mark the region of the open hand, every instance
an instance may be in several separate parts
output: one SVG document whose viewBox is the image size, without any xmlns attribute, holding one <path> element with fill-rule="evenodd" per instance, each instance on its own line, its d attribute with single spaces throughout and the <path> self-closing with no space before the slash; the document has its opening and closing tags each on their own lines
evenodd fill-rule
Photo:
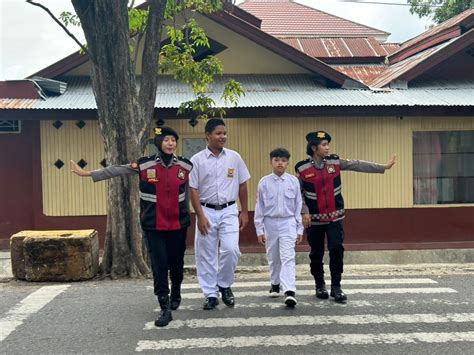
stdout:
<svg viewBox="0 0 474 355">
<path fill-rule="evenodd" d="M 70 162 L 71 172 L 72 172 L 77 175 L 82 177 L 91 175 L 90 171 L 85 170 L 78 165 L 77 163 L 72 160 L 70 160 Z"/>
<path fill-rule="evenodd" d="M 395 164 L 396 163 L 396 159 L 397 155 L 395 153 L 389 160 L 387 164 L 385 165 L 385 169 L 388 170 L 392 168 Z"/>
</svg>

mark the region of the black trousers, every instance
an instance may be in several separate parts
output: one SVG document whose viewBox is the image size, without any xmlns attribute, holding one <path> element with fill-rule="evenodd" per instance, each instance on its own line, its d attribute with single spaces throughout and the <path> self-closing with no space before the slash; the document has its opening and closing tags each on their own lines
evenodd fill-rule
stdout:
<svg viewBox="0 0 474 355">
<path fill-rule="evenodd" d="M 159 297 L 168 295 L 170 292 L 168 280 L 168 273 L 171 280 L 172 285 L 177 286 L 181 285 L 183 279 L 184 255 L 186 248 L 186 234 L 187 228 L 183 228 L 175 231 L 144 231 L 145 236 L 150 256 L 154 282 L 154 294 Z"/>
<path fill-rule="evenodd" d="M 343 267 L 344 245 L 343 247 L 344 235 L 343 227 L 341 221 L 338 221 L 323 225 L 314 225 L 308 228 L 307 233 L 308 241 L 311 248 L 309 256 L 311 273 L 315 279 L 316 285 L 320 285 L 324 283 L 324 277 L 323 258 L 325 250 L 325 236 L 327 239 L 327 247 L 329 251 L 329 266 L 331 274 L 332 286 L 340 286 L 341 278 L 343 271 Z"/>
</svg>

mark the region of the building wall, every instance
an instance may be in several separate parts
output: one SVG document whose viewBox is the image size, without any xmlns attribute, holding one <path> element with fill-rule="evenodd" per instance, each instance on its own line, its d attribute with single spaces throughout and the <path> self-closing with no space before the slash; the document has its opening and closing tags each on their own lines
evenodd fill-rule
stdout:
<svg viewBox="0 0 474 355">
<path fill-rule="evenodd" d="M 396 117 L 352 117 L 346 118 L 321 117 L 317 118 L 227 119 L 228 137 L 228 147 L 239 151 L 248 166 L 252 177 L 249 183 L 249 194 L 250 210 L 254 209 L 256 190 L 259 179 L 270 172 L 269 155 L 270 150 L 279 146 L 287 147 L 292 154 L 289 171 L 293 173 L 293 167 L 296 162 L 307 157 L 304 152 L 306 144 L 304 137 L 307 132 L 320 129 L 328 131 L 332 135 L 331 150 L 344 158 L 368 160 L 385 163 L 394 152 L 398 155 L 397 166 L 383 175 L 343 172 L 343 192 L 348 209 L 413 208 L 413 186 L 412 131 L 419 130 L 459 129 L 474 129 L 474 117 L 452 118 L 405 117 L 401 119 Z M 41 161 L 43 186 L 43 213 L 48 216 L 106 215 L 105 191 L 107 182 L 94 183 L 89 179 L 80 178 L 70 173 L 68 166 L 58 169 L 53 164 L 58 158 L 67 163 L 70 159 L 77 161 L 84 159 L 88 164 L 85 169 L 97 169 L 103 157 L 103 151 L 97 123 L 93 121 L 86 121 L 86 126 L 80 130 L 73 121 L 63 121 L 64 125 L 59 129 L 54 128 L 51 121 L 41 121 Z M 177 129 L 181 136 L 177 154 L 181 154 L 183 139 L 203 137 L 203 121 L 193 128 L 184 120 L 167 120 L 166 124 Z"/>
<path fill-rule="evenodd" d="M 200 24 L 206 31 L 208 37 L 222 44 L 228 48 L 221 52 L 215 56 L 223 63 L 224 74 L 272 74 L 309 73 L 307 70 L 282 57 L 254 42 L 205 17 L 198 15 L 198 20 Z M 67 74 L 69 75 L 90 75 L 90 64 L 87 62 Z M 143 46 L 144 40 L 142 40 L 142 45 L 139 51 L 137 70 L 137 74 L 141 75 L 141 55 L 143 52 Z"/>
</svg>

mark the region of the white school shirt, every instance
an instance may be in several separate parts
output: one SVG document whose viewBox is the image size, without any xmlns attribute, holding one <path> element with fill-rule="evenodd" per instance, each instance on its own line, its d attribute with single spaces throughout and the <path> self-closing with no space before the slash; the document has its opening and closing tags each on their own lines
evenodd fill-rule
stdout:
<svg viewBox="0 0 474 355">
<path fill-rule="evenodd" d="M 238 199 L 239 185 L 250 179 L 250 174 L 244 162 L 239 154 L 232 150 L 224 148 L 218 156 L 215 156 L 207 146 L 206 148 L 194 155 L 191 159 L 194 167 L 189 176 L 189 186 L 198 190 L 201 202 L 217 205 L 221 205 Z"/>
<path fill-rule="evenodd" d="M 304 230 L 302 223 L 301 211 L 302 207 L 302 200 L 299 180 L 295 177 L 285 172 L 281 177 L 273 173 L 262 178 L 258 185 L 257 200 L 255 209 L 254 220 L 257 235 L 264 235 L 264 217 L 283 218 L 294 217 L 296 222 L 297 230 L 297 235 L 302 235 Z"/>
</svg>

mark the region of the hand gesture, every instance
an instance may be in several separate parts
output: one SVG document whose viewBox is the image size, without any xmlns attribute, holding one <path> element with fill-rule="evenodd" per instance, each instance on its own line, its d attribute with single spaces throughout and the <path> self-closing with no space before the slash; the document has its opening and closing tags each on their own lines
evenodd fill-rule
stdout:
<svg viewBox="0 0 474 355">
<path fill-rule="evenodd" d="M 90 171 L 85 170 L 78 165 L 77 163 L 72 160 L 70 160 L 70 162 L 71 172 L 72 172 L 77 175 L 82 177 L 89 176 L 91 175 Z"/>
<path fill-rule="evenodd" d="M 395 164 L 396 163 L 396 159 L 397 155 L 395 153 L 389 160 L 387 164 L 385 165 L 385 169 L 388 170 L 392 168 Z"/>
</svg>

